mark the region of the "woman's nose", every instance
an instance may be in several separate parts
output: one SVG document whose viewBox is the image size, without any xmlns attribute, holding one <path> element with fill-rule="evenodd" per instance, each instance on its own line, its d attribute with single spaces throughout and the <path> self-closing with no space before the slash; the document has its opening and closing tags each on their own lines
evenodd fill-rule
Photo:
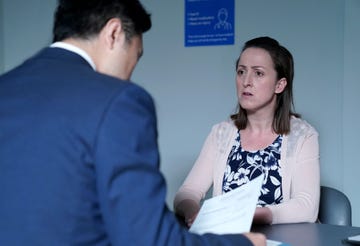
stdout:
<svg viewBox="0 0 360 246">
<path fill-rule="evenodd" d="M 250 74 L 248 74 L 243 77 L 243 81 L 242 82 L 244 87 L 252 86 L 252 78 Z"/>
</svg>

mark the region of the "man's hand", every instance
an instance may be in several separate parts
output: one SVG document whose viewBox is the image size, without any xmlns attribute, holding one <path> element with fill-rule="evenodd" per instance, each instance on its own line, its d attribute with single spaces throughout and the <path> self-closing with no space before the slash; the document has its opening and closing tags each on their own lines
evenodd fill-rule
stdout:
<svg viewBox="0 0 360 246">
<path fill-rule="evenodd" d="M 271 224 L 273 219 L 272 214 L 270 209 L 266 207 L 257 207 L 255 211 L 254 217 L 253 220 L 253 224 Z"/>
<path fill-rule="evenodd" d="M 183 218 L 185 223 L 188 228 L 191 227 L 191 226 L 195 219 L 200 209 L 200 205 L 196 202 L 190 199 L 186 199 L 179 203 L 179 204 L 176 209 L 175 207 L 175 212 L 178 216 Z"/>
</svg>

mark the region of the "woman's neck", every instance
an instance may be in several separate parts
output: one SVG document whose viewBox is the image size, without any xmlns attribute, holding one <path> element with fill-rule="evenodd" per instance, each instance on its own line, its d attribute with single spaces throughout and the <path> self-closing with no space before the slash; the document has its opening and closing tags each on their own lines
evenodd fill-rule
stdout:
<svg viewBox="0 0 360 246">
<path fill-rule="evenodd" d="M 245 129 L 240 131 L 240 136 L 242 148 L 249 151 L 254 151 L 266 148 L 268 146 L 273 143 L 273 141 L 277 138 L 278 134 L 274 132 L 273 127 L 273 117 L 256 115 L 249 115 L 248 118 L 248 123 Z"/>
</svg>

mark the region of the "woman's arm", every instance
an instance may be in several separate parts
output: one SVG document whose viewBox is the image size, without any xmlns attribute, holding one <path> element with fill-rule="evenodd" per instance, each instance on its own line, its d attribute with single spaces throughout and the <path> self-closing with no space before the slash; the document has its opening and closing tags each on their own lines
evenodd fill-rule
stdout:
<svg viewBox="0 0 360 246">
<path fill-rule="evenodd" d="M 212 184 L 213 178 L 213 170 L 214 162 L 216 155 L 216 143 L 214 139 L 215 137 L 215 129 L 213 128 L 205 141 L 201 151 L 194 165 L 182 185 L 179 189 L 175 196 L 174 203 L 174 207 L 175 213 L 182 217 L 184 217 L 186 222 L 192 223 L 196 216 L 200 208 L 200 202 L 205 196 Z"/>
<path fill-rule="evenodd" d="M 315 222 L 317 218 L 318 212 L 320 193 L 320 175 L 319 152 L 318 135 L 315 130 L 313 133 L 304 137 L 302 142 L 297 145 L 298 150 L 295 157 L 291 158 L 294 162 L 286 169 L 290 170 L 282 175 L 289 175 L 288 179 L 290 180 L 290 199 L 280 204 L 267 206 L 271 210 L 273 218 L 272 224 L 281 223 L 290 223 L 311 222 Z"/>
</svg>

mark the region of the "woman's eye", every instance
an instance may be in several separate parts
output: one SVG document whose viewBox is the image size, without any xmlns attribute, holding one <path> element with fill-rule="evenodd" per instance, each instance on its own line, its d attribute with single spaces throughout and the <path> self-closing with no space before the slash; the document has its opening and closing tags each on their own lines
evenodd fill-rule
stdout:
<svg viewBox="0 0 360 246">
<path fill-rule="evenodd" d="M 255 74 L 259 77 L 265 76 L 264 75 L 264 73 L 260 71 L 256 71 Z"/>
<path fill-rule="evenodd" d="M 246 72 L 243 70 L 239 69 L 237 72 L 238 75 L 242 75 Z"/>
</svg>

